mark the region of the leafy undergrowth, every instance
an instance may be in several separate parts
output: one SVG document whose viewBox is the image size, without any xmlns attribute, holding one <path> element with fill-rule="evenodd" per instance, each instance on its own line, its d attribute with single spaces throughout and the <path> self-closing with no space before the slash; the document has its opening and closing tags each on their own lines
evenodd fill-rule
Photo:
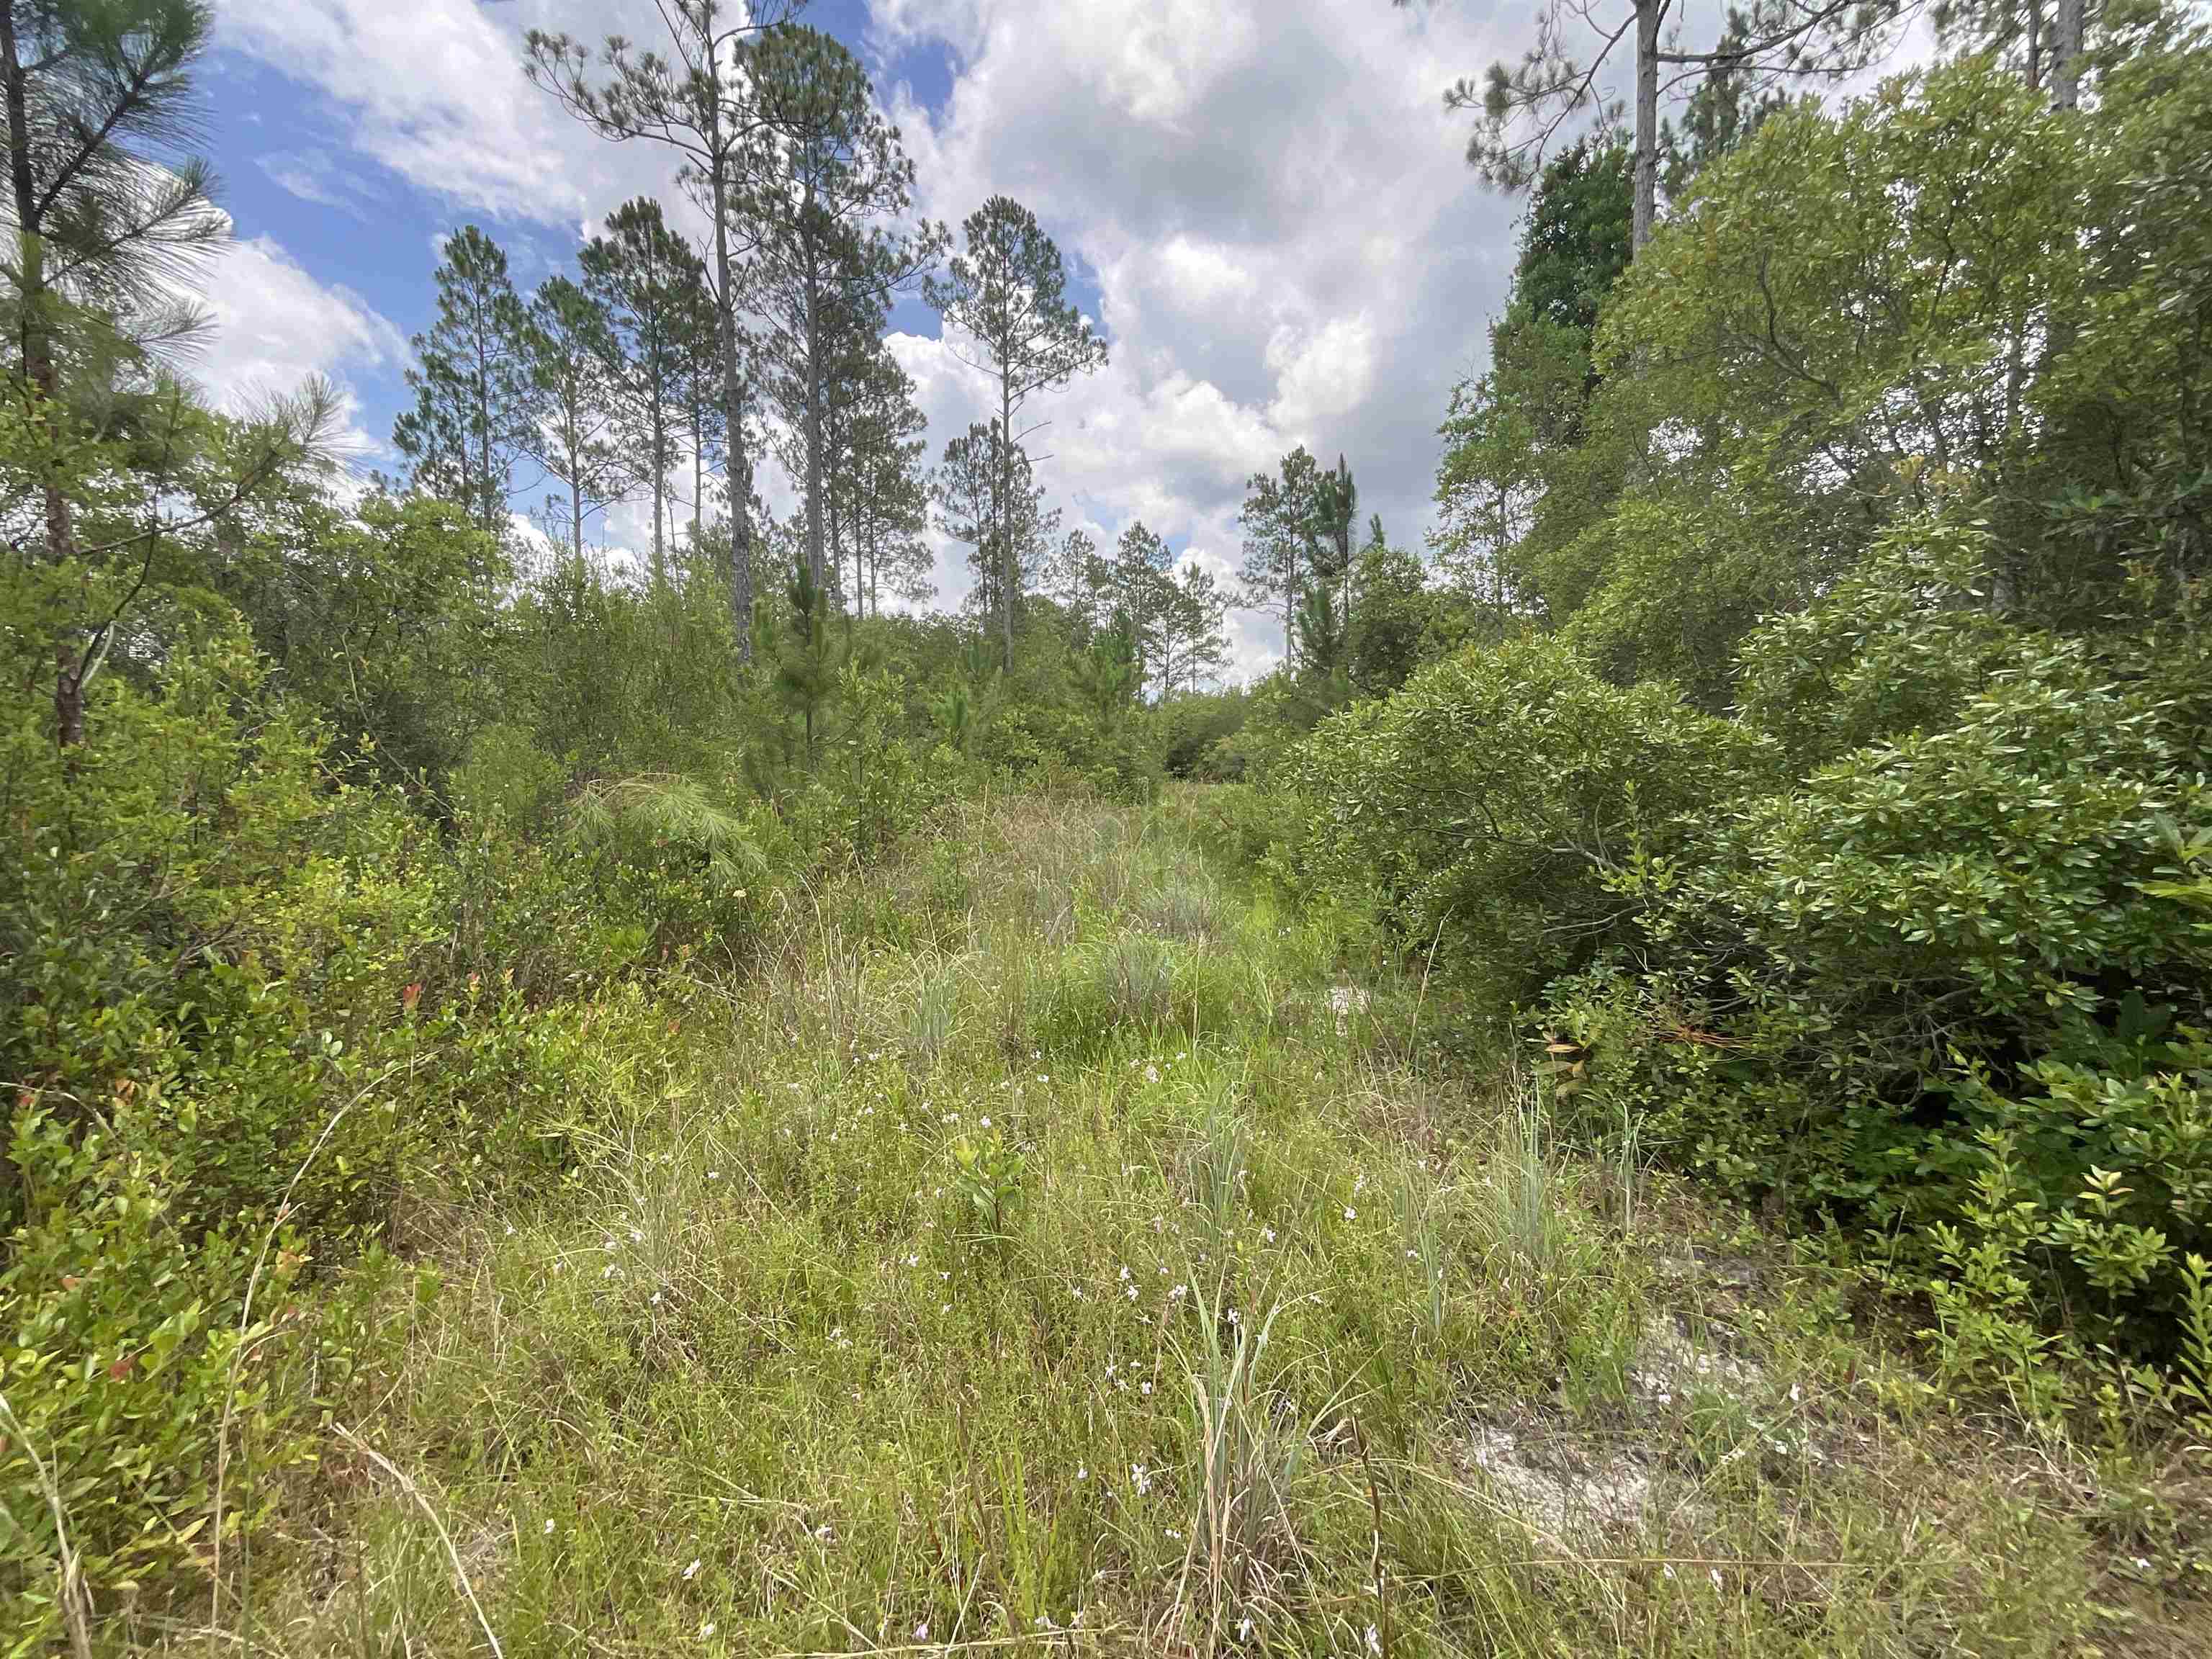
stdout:
<svg viewBox="0 0 2212 1659">
<path fill-rule="evenodd" d="M 1024 803 L 971 816 L 890 871 L 787 905 L 756 983 L 737 994 L 702 985 L 671 1020 L 665 1052 L 622 1060 L 616 1111 L 571 1127 L 579 1171 L 524 1209 L 422 1220 L 432 1247 L 380 1290 L 381 1353 L 360 1369 L 319 1465 L 298 1476 L 221 1616 L 230 1644 L 289 1654 L 766 1654 L 953 1651 L 1345 1655 L 2197 1652 L 2205 1632 L 2180 1463 L 2026 1438 L 1940 1405 L 1878 1339 L 1855 1334 L 1848 1277 L 1765 1244 L 1730 1245 L 1711 1217 L 1633 1168 L 1552 1145 L 1533 1086 L 1473 1089 L 1418 1060 L 1424 995 L 1324 917 L 1292 916 L 1215 872 L 1176 805 L 1150 812 Z M 198 1650 L 205 1630 L 142 1620 L 134 1646 Z"/>
</svg>

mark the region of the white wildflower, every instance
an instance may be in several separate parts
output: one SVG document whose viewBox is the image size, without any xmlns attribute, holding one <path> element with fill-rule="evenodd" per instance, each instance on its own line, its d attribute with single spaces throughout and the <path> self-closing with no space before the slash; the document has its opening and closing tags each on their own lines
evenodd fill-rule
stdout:
<svg viewBox="0 0 2212 1659">
<path fill-rule="evenodd" d="M 1132 1484 L 1138 1495 L 1142 1496 L 1148 1494 L 1151 1489 L 1152 1482 L 1150 1474 L 1142 1463 L 1133 1463 L 1131 1467 L 1131 1477 Z"/>
<path fill-rule="evenodd" d="M 695 1577 L 703 1565 L 701 1559 L 695 1558 L 685 1566 L 681 1574 L 682 1580 L 688 1581 Z"/>
</svg>

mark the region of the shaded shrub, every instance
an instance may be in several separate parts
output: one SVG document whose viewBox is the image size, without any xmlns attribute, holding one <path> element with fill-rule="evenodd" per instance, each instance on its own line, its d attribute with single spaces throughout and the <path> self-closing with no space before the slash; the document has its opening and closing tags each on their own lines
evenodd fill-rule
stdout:
<svg viewBox="0 0 2212 1659">
<path fill-rule="evenodd" d="M 545 902 L 558 867 L 495 829 L 462 832 L 452 848 L 389 794 L 334 781 L 324 730 L 270 687 L 269 665 L 234 632 L 179 641 L 155 679 L 100 681 L 81 749 L 58 750 L 36 702 L 19 699 L 0 730 L 0 797 L 17 832 L 0 844 L 0 1073 L 9 1083 L 0 1274 L 0 1383 L 12 1422 L 0 1430 L 0 1479 L 12 1495 L 53 1487 L 94 1589 L 153 1583 L 206 1541 L 217 1437 L 227 1405 L 263 1471 L 303 1455 L 317 1394 L 342 1374 L 347 1347 L 322 1344 L 314 1365 L 289 1369 L 265 1341 L 280 1326 L 310 1337 L 328 1300 L 308 1284 L 387 1239 L 402 1194 L 464 1200 L 566 1166 L 562 1124 L 591 1109 L 585 1063 L 622 1008 L 538 1006 L 555 977 L 536 988 L 457 950 L 455 896 L 501 894 L 472 921 L 469 949 L 489 963 L 533 934 L 567 942 L 586 933 L 584 901 Z M 0 1601 L 52 1608 L 52 1506 L 11 1501 L 0 1545 Z M 228 1528 L 259 1501 L 235 1470 Z M 248 1319 L 243 1300 L 258 1259 L 261 1291 Z"/>
<path fill-rule="evenodd" d="M 1627 934 L 1634 910 L 1608 881 L 1609 874 L 1679 849 L 1690 834 L 1681 814 L 1725 797 L 1745 774 L 1748 744 L 1731 724 L 1694 713 L 1667 686 L 1610 687 L 1560 641 L 1538 638 L 1492 649 L 1470 648 L 1417 675 L 1400 695 L 1352 708 L 1328 720 L 1288 765 L 1297 805 L 1309 820 L 1292 868 L 1311 887 L 1371 896 L 1407 948 L 1427 951 L 1476 994 L 1500 1006 L 1535 996 L 1546 983 Z"/>
<path fill-rule="evenodd" d="M 2106 1270 L 2087 1237 L 2087 1183 L 2094 1170 L 2123 1176 L 2127 1195 L 2100 1223 L 2157 1230 L 2162 1240 L 2106 1298 L 2162 1300 L 2182 1251 L 2212 1249 L 2203 1188 L 2212 1121 L 2201 1091 L 2212 945 L 2201 917 L 2158 889 L 2187 877 L 2180 849 L 2212 832 L 2212 800 L 2187 755 L 2211 709 L 2203 691 L 2128 682 L 2084 647 L 2022 633 L 2004 666 L 1942 726 L 1851 750 L 1791 789 L 1749 802 L 1705 836 L 1694 861 L 1624 873 L 1613 886 L 1639 905 L 1643 947 L 1560 988 L 1560 1020 L 1598 1051 L 1601 1093 L 1628 1097 L 1675 1150 L 1747 1191 L 1782 1193 L 1793 1207 L 1852 1217 L 1925 1266 L 1934 1259 L 1935 1224 L 1962 1219 L 1999 1137 L 2005 1138 L 2017 1202 L 2035 1206 L 2059 1279 L 2078 1290 Z M 1937 653 L 1930 678 L 1948 681 L 1953 659 Z"/>
</svg>

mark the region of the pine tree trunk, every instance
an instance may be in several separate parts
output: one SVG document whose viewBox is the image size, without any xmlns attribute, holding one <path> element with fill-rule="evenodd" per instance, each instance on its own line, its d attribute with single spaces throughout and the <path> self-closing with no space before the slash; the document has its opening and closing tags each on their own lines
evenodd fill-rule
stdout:
<svg viewBox="0 0 2212 1659">
<path fill-rule="evenodd" d="M 27 76 L 19 56 L 14 0 L 0 0 L 0 75 L 3 75 L 10 191 L 18 238 L 20 344 L 25 374 L 50 419 L 59 418 L 58 380 L 45 313 L 46 286 L 32 149 L 33 140 L 28 115 Z M 57 745 L 72 749 L 83 742 L 82 657 L 76 643 L 65 635 L 56 641 L 53 704 Z M 41 491 L 49 562 L 59 565 L 76 555 L 72 506 L 58 483 L 49 477 Z"/>
<path fill-rule="evenodd" d="M 581 486 L 582 483 L 580 456 L 573 447 L 569 452 L 570 476 L 569 479 L 572 511 L 572 550 L 580 565 L 583 557 Z"/>
<path fill-rule="evenodd" d="M 821 467 L 822 435 L 820 345 L 818 326 L 818 283 L 811 252 L 806 273 L 805 312 L 807 338 L 807 405 L 805 423 L 807 529 L 807 555 L 810 570 L 817 589 L 823 584 L 823 500 Z"/>
<path fill-rule="evenodd" d="M 1637 0 L 1636 116 L 1632 251 L 1639 251 L 1649 242 L 1655 222 L 1657 159 L 1657 78 L 1660 26 L 1665 0 Z"/>
<path fill-rule="evenodd" d="M 1012 506 L 1012 440 L 1011 428 L 1011 381 L 1001 374 L 1001 442 L 999 525 L 1002 556 L 1001 620 L 1005 667 L 1011 673 L 1013 665 L 1014 642 L 1014 597 L 1017 580 Z"/>
<path fill-rule="evenodd" d="M 477 488 L 479 516 L 488 534 L 496 534 L 494 517 L 491 456 L 491 413 L 489 409 L 489 355 L 486 341 L 489 322 L 479 308 L 474 320 L 476 365 L 475 393 L 478 471 Z"/>
<path fill-rule="evenodd" d="M 654 470 L 653 489 L 653 531 L 652 577 L 656 592 L 667 584 L 663 523 L 666 507 L 667 434 L 663 406 L 655 388 L 650 439 L 651 459 Z"/>
<path fill-rule="evenodd" d="M 710 120 L 709 184 L 714 221 L 714 246 L 717 276 L 718 348 L 720 364 L 730 516 L 730 601 L 734 631 L 741 659 L 750 659 L 753 598 L 752 535 L 750 511 L 751 475 L 744 445 L 744 391 L 737 349 L 736 299 L 729 248 L 727 218 L 727 154 L 720 137 L 720 84 L 708 88 L 714 112 Z"/>
</svg>

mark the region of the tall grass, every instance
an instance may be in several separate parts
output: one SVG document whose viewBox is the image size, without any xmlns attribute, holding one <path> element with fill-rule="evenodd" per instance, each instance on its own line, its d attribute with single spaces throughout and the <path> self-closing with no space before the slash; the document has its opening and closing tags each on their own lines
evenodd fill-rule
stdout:
<svg viewBox="0 0 2212 1659">
<path fill-rule="evenodd" d="M 465 1217 L 376 1288 L 380 1351 L 331 1388 L 337 1417 L 414 1484 L 415 1494 L 340 1441 L 256 1548 L 256 1650 L 304 1655 L 489 1651 L 464 1583 L 507 1654 L 913 1653 L 1425 1655 L 2063 1653 L 2112 1630 L 2084 1608 L 2130 1597 L 2154 1621 L 2179 1603 L 2118 1585 L 2069 1469 L 2015 1461 L 1983 1430 L 1963 1436 L 1814 1285 L 1747 1314 L 1705 1310 L 1767 1346 L 1760 1369 L 1738 1372 L 1729 1434 L 1623 1382 L 1652 1314 L 1642 1225 L 1680 1231 L 1735 1224 L 1593 1167 L 1556 1138 L 1532 1081 L 1461 1078 L 1385 1046 L 1419 992 L 1386 963 L 1361 970 L 1385 1021 L 1317 1014 L 1357 942 L 1206 867 L 1168 816 L 1018 799 L 951 821 L 944 842 L 871 879 L 899 895 L 896 924 L 841 890 L 800 896 L 775 921 L 754 981 L 704 988 L 665 1013 L 665 1042 L 624 1058 L 609 1105 L 569 1127 L 575 1167 L 509 1212 Z M 1561 1449 L 1537 1484 L 1602 1465 L 1626 1437 L 1642 1467 L 1692 1472 L 1624 1538 L 1547 1544 L 1467 1464 L 1471 1422 L 1497 1442 Z M 982 1227 L 958 1172 L 961 1146 L 988 1146 L 1019 1194 Z M 137 1647 L 202 1652 L 210 1638 L 146 1623 Z"/>
</svg>

